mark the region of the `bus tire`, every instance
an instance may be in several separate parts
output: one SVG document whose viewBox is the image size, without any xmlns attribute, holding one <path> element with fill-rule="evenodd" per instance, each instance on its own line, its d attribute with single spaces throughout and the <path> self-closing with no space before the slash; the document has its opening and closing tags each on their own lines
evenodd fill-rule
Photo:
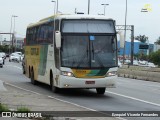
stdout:
<svg viewBox="0 0 160 120">
<path fill-rule="evenodd" d="M 23 74 L 25 74 L 25 71 L 23 69 Z"/>
<path fill-rule="evenodd" d="M 57 93 L 59 92 L 59 88 L 55 86 L 54 85 L 54 81 L 52 72 L 50 72 L 50 85 L 52 92 Z"/>
<path fill-rule="evenodd" d="M 57 93 L 59 92 L 59 88 L 53 85 L 52 86 L 51 90 L 52 88 L 52 92 Z"/>
<path fill-rule="evenodd" d="M 107 88 L 96 88 L 97 94 L 104 94 L 106 89 Z"/>
<path fill-rule="evenodd" d="M 36 85 L 37 80 L 36 82 L 34 79 L 34 70 L 32 68 L 31 73 L 31 83 L 34 85 Z"/>
<path fill-rule="evenodd" d="M 27 73 L 25 71 L 25 70 L 24 66 L 23 68 L 22 66 L 23 74 Z"/>
<path fill-rule="evenodd" d="M 26 73 L 23 69 L 23 74 L 27 74 Z"/>
<path fill-rule="evenodd" d="M 57 93 L 59 92 L 59 88 L 55 86 L 54 85 L 53 81 L 52 80 L 51 88 L 52 92 Z"/>
</svg>

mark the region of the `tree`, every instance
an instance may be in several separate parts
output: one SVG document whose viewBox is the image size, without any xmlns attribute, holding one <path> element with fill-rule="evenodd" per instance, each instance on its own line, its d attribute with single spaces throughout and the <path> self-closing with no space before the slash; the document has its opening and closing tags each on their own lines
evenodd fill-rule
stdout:
<svg viewBox="0 0 160 120">
<path fill-rule="evenodd" d="M 159 66 L 160 66 L 160 50 L 157 51 L 152 53 L 149 55 L 150 62 L 151 61 L 155 64 Z"/>
<path fill-rule="evenodd" d="M 144 35 L 138 35 L 140 36 L 136 36 L 135 39 L 143 43 L 147 43 L 146 42 L 148 39 L 148 37 Z"/>
<path fill-rule="evenodd" d="M 160 38 L 159 36 L 156 42 L 156 44 L 160 45 Z"/>
</svg>

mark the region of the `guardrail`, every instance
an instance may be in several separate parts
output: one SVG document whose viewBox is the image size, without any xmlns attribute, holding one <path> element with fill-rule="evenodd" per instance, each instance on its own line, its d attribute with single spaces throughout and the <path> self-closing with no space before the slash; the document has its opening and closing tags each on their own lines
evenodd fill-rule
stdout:
<svg viewBox="0 0 160 120">
<path fill-rule="evenodd" d="M 117 75 L 120 77 L 125 77 L 134 79 L 138 79 L 151 81 L 160 82 L 160 68 L 145 67 L 141 66 L 134 66 L 128 65 L 124 65 L 118 69 Z"/>
</svg>

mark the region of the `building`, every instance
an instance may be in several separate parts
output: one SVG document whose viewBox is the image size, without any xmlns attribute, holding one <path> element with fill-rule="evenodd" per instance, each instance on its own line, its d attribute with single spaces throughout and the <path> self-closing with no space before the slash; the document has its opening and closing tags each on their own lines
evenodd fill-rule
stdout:
<svg viewBox="0 0 160 120">
<path fill-rule="evenodd" d="M 5 46 L 6 45 L 10 45 L 11 42 L 9 41 L 3 40 L 5 41 L 1 41 L 1 45 Z"/>
<path fill-rule="evenodd" d="M 141 53 L 147 55 L 147 49 L 139 49 L 139 46 L 142 44 L 146 44 L 147 46 L 147 43 L 142 43 L 136 40 L 135 39 L 134 46 L 134 54 L 140 54 Z M 131 42 L 126 41 L 125 47 L 125 54 L 126 56 L 130 56 L 131 54 Z M 153 52 L 154 48 L 154 44 L 149 44 L 149 53 Z M 119 54 L 119 55 L 123 55 L 123 51 L 124 49 L 120 49 Z M 119 45 L 120 47 L 120 43 L 118 40 L 118 48 L 120 48 Z"/>
<path fill-rule="evenodd" d="M 14 41 L 13 42 L 13 46 L 14 46 L 18 49 L 23 49 L 24 39 L 25 38 L 16 37 Z M 12 41 L 9 41 L 5 39 L 2 41 L 0 41 L 0 45 L 4 45 L 2 46 L 9 45 L 7 46 L 12 45 Z"/>
<path fill-rule="evenodd" d="M 16 40 L 16 48 L 21 49 L 23 49 L 24 42 L 24 38 L 17 37 Z"/>
</svg>

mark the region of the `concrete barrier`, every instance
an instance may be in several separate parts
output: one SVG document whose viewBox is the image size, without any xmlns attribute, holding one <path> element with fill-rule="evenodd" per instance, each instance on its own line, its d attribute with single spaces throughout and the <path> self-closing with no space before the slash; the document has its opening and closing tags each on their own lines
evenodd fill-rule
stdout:
<svg viewBox="0 0 160 120">
<path fill-rule="evenodd" d="M 135 79 L 147 80 L 151 81 L 160 82 L 160 68 L 154 68 L 139 66 L 123 65 L 122 67 L 118 69 L 117 74 L 119 77 L 125 77 Z"/>
<path fill-rule="evenodd" d="M 148 76 L 147 80 L 151 81 L 160 82 L 160 72 L 148 72 L 147 76 Z"/>
</svg>

